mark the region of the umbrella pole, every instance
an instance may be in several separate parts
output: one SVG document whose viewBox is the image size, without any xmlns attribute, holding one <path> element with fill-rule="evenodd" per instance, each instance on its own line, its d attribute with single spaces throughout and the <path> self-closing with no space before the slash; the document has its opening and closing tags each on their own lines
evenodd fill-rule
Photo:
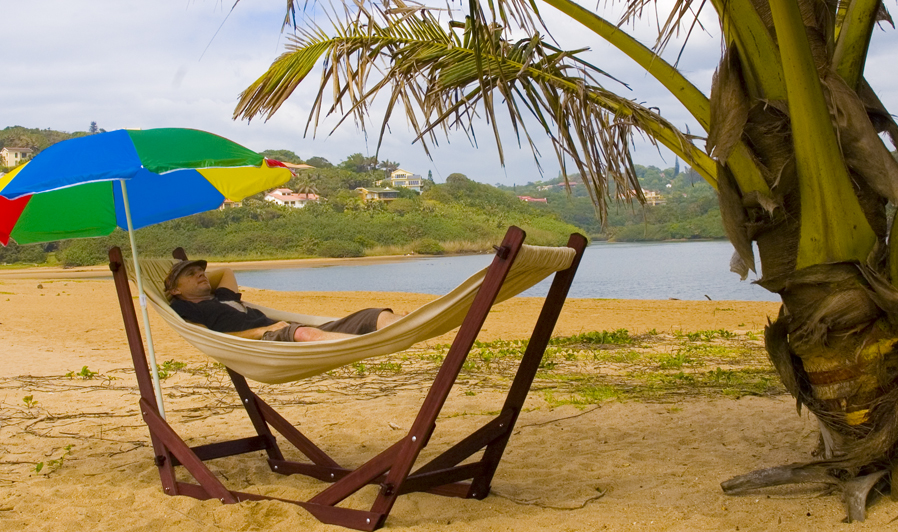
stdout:
<svg viewBox="0 0 898 532">
<path fill-rule="evenodd" d="M 123 204 L 126 216 L 127 226 L 134 266 L 135 274 L 139 296 L 139 302 L 143 319 L 147 343 L 150 366 L 159 414 L 165 420 L 165 414 L 160 380 L 155 355 L 147 308 L 147 299 L 143 289 L 141 272 L 138 260 L 137 251 L 132 222 L 128 197 L 125 180 L 120 181 L 122 190 L 123 200 Z"/>
</svg>

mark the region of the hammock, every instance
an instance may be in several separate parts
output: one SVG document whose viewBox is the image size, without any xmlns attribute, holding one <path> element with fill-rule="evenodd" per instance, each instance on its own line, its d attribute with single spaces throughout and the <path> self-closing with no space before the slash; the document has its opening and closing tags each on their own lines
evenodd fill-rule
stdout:
<svg viewBox="0 0 898 532">
<path fill-rule="evenodd" d="M 479 271 L 449 293 L 421 307 L 399 320 L 373 333 L 345 339 L 298 343 L 251 340 L 213 331 L 184 320 L 171 308 L 165 295 L 163 282 L 175 259 L 142 259 L 140 263 L 146 295 L 156 312 L 180 335 L 196 348 L 231 369 L 255 381 L 271 384 L 288 382 L 315 375 L 370 357 L 394 353 L 409 348 L 414 344 L 446 333 L 461 325 L 489 268 Z M 504 301 L 533 286 L 555 272 L 568 269 L 575 255 L 575 250 L 569 247 L 547 247 L 522 245 L 495 302 Z M 294 314 L 247 303 L 260 310 L 272 319 L 314 325 L 320 325 L 336 318 Z M 133 281 L 133 271 L 129 267 L 128 276 Z"/>
<path fill-rule="evenodd" d="M 207 465 L 205 461 L 264 451 L 271 471 L 283 475 L 301 474 L 331 484 L 307 501 L 276 500 L 297 504 L 322 522 L 369 531 L 382 527 L 399 495 L 414 492 L 427 492 L 443 496 L 483 499 L 490 493 L 490 485 L 538 369 L 586 246 L 585 236 L 571 235 L 566 249 L 523 246 L 525 234 L 520 228 L 510 227 L 489 268 L 472 276 L 449 294 L 427 304 L 379 331 L 358 337 L 320 342 L 288 343 L 249 340 L 212 331 L 183 321 L 168 305 L 161 284 L 173 261 L 147 260 L 142 265 L 149 300 L 163 318 L 197 348 L 224 363 L 256 435 L 190 447 L 161 414 L 153 386 L 128 279 L 119 247 L 110 249 L 110 263 L 140 392 L 139 409 L 150 431 L 155 463 L 165 494 L 218 500 L 226 504 L 274 498 L 263 494 L 230 490 Z M 368 357 L 402 350 L 422 340 L 447 332 L 461 325 L 410 428 L 398 441 L 356 468 L 343 466 L 250 389 L 245 375 L 262 382 L 276 383 L 315 374 Z M 510 298 L 557 271 L 505 399 L 496 416 L 423 465 L 416 464 L 437 426 L 437 419 L 494 302 Z M 332 319 L 291 314 L 258 307 L 274 319 L 319 324 Z M 370 510 L 363 509 L 357 500 L 349 507 L 340 505 L 349 497 L 371 498 L 360 493 L 369 485 L 377 486 Z M 284 440 L 305 457 L 299 460 L 286 460 L 278 440 Z"/>
</svg>

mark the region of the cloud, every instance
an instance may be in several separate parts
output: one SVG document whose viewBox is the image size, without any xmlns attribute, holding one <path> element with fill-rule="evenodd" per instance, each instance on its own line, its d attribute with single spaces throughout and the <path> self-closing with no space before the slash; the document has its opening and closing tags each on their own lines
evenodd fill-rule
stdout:
<svg viewBox="0 0 898 532">
<path fill-rule="evenodd" d="M 317 87 L 317 74 L 301 86 L 270 121 L 254 120 L 248 124 L 230 119 L 240 92 L 256 79 L 283 50 L 288 37 L 280 33 L 284 2 L 240 2 L 228 17 L 231 3 L 161 0 L 154 2 L 128 0 L 79 3 L 67 1 L 19 2 L 0 0 L 4 23 L 4 81 L 0 86 L 0 127 L 15 125 L 71 131 L 86 130 L 92 120 L 108 130 L 126 127 L 191 127 L 213 131 L 255 149 L 290 149 L 305 157 L 320 155 L 336 162 L 355 152 L 374 155 L 384 104 L 374 105 L 367 138 L 348 121 L 331 135 L 336 117 L 324 118 L 315 138 L 302 136 Z M 441 136 L 430 162 L 420 145 L 412 145 L 413 136 L 401 115 L 396 115 L 379 154 L 423 175 L 432 170 L 437 180 L 457 171 L 486 183 L 520 184 L 542 179 L 524 138 L 520 150 L 507 122 L 500 121 L 507 166 L 501 168 L 490 126 L 485 121 L 476 126 L 479 149 L 473 148 L 462 133 L 452 133 L 448 141 Z M 563 49 L 591 47 L 584 57 L 630 86 L 631 92 L 610 79 L 602 83 L 636 101 L 658 108 L 673 124 L 699 134 L 698 125 L 669 93 L 628 58 L 548 6 L 542 9 L 547 22 Z M 898 41 L 894 31 L 875 32 L 866 75 L 888 108 L 898 107 L 898 93 L 895 69 L 888 68 Z M 706 93 L 720 54 L 719 35 L 694 33 L 678 66 Z M 673 166 L 673 157 L 659 152 L 646 141 L 637 140 L 636 163 Z M 549 142 L 534 128 L 546 178 L 557 176 L 558 164 Z M 626 29 L 651 46 L 655 28 L 647 20 Z M 671 42 L 664 57 L 674 62 L 683 40 Z M 327 19 L 311 8 L 302 14 L 327 25 Z M 710 12 L 703 20 L 711 31 L 717 31 L 717 22 Z M 616 13 L 605 15 L 616 22 Z"/>
</svg>

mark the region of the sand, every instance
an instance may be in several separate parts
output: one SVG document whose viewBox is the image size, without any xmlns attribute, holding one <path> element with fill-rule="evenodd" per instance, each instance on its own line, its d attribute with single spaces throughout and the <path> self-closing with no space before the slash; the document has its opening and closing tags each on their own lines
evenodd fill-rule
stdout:
<svg viewBox="0 0 898 532">
<path fill-rule="evenodd" d="M 796 413 L 793 399 L 784 395 L 735 399 L 696 397 L 673 402 L 608 400 L 592 406 L 551 406 L 535 392 L 529 398 L 488 496 L 483 502 L 417 494 L 400 497 L 385 526 L 391 530 L 836 530 L 883 529 L 898 515 L 898 508 L 883 500 L 871 506 L 865 523 L 846 525 L 840 501 L 814 486 L 781 488 L 738 497 L 724 496 L 718 485 L 723 479 L 758 468 L 808 460 L 816 442 L 815 420 Z M 137 404 L 137 392 L 113 285 L 107 280 L 55 277 L 44 271 L 22 280 L 20 272 L 0 272 L 0 342 L 5 375 L 0 384 L 0 530 L 105 531 L 341 530 L 319 523 L 296 506 L 274 501 L 229 504 L 163 495 Z M 418 375 L 401 373 L 390 376 L 369 375 L 364 378 L 322 378 L 296 384 L 260 387 L 258 391 L 333 456 L 351 466 L 359 464 L 394 441 L 409 426 L 426 388 Z M 759 331 L 779 307 L 774 303 L 719 301 L 630 301 L 570 299 L 560 319 L 557 335 L 625 328 L 632 333 L 710 330 Z M 250 434 L 251 428 L 237 400 L 208 359 L 177 337 L 150 311 L 159 361 L 173 360 L 186 365 L 163 382 L 169 419 L 191 446 Z M 265 305 L 323 315 L 341 315 L 376 302 L 411 310 L 434 296 L 390 293 L 282 293 L 248 289 L 246 298 Z M 272 474 L 256 453 L 212 462 L 212 469 L 223 474 L 230 488 L 276 496 L 306 498 L 322 488 L 318 481 Z M 493 387 L 453 389 L 426 457 L 474 429 L 501 405 L 502 396 Z M 539 300 L 518 297 L 497 307 L 486 323 L 482 340 L 525 338 L 538 312 Z M 88 380 L 76 375 L 85 367 L 96 374 Z M 347 503 L 361 508 L 366 500 L 358 496 Z M 452 333 L 429 344 L 448 343 Z"/>
</svg>

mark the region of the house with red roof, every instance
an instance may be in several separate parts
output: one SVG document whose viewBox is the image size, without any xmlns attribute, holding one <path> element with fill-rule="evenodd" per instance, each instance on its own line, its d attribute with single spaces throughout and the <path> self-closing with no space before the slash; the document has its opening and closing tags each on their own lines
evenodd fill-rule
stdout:
<svg viewBox="0 0 898 532">
<path fill-rule="evenodd" d="M 317 194 L 311 193 L 305 194 L 301 193 L 297 193 L 287 188 L 278 188 L 267 193 L 264 198 L 267 201 L 280 205 L 284 205 L 295 208 L 302 208 L 307 204 L 313 202 L 318 203 L 320 198 Z"/>
</svg>

